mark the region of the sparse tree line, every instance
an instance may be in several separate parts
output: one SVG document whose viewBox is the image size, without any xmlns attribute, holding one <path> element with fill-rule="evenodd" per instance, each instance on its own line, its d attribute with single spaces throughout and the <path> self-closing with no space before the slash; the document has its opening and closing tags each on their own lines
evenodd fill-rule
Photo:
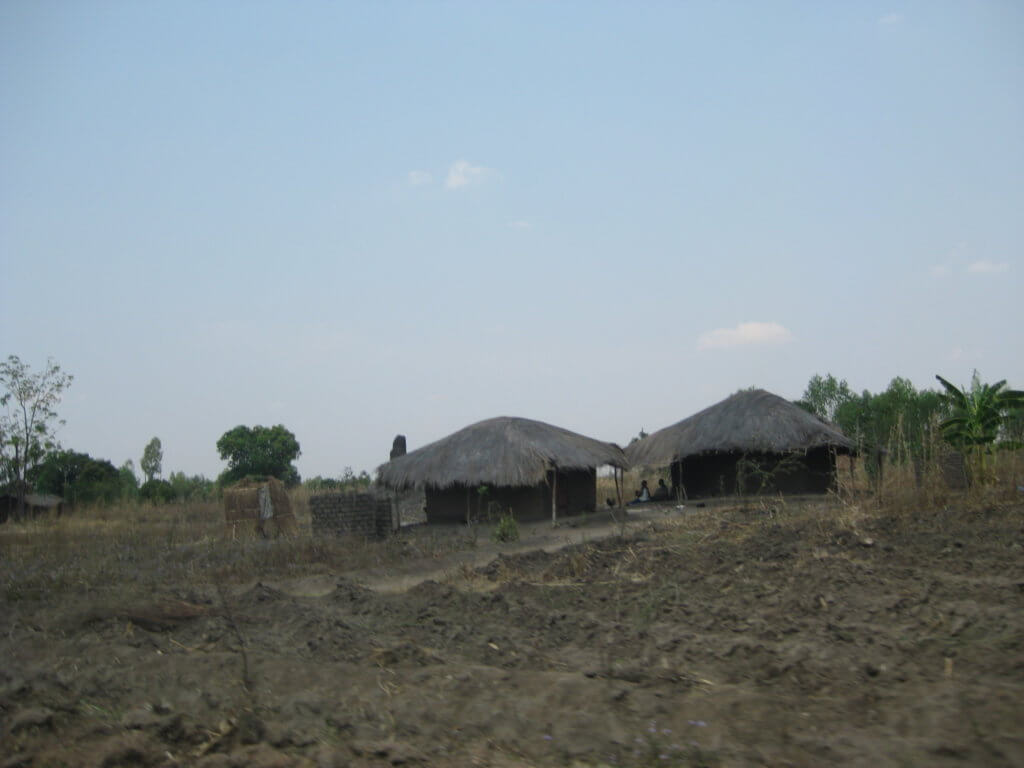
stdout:
<svg viewBox="0 0 1024 768">
<path fill-rule="evenodd" d="M 917 471 L 935 458 L 936 451 L 954 449 L 964 454 L 972 479 L 985 480 L 990 456 L 996 451 L 1021 449 L 1024 445 L 1024 392 L 1008 388 L 1005 379 L 992 384 L 983 383 L 976 370 L 969 387 L 960 387 L 937 375 L 941 389 L 916 389 L 909 380 L 895 377 L 884 392 L 856 394 L 845 381 L 830 375 L 812 377 L 797 404 L 827 422 L 834 424 L 857 443 L 862 455 L 885 455 L 889 462 L 901 465 L 911 463 Z M 864 465 L 870 470 L 875 463 L 869 462 Z"/>
<path fill-rule="evenodd" d="M 51 360 L 42 371 L 34 371 L 13 354 L 0 364 L 0 453 L 0 493 L 17 500 L 17 515 L 25 509 L 28 494 L 52 494 L 71 504 L 107 504 L 142 501 L 156 503 L 209 500 L 218 497 L 222 488 L 249 476 L 275 476 L 291 487 L 302 481 L 294 462 L 302 452 L 295 435 L 283 426 L 238 426 L 224 433 L 215 445 L 227 467 L 216 480 L 173 471 L 163 478 L 163 444 L 154 436 L 144 447 L 138 465 L 143 478 L 141 483 L 133 459 L 128 459 L 118 468 L 107 460 L 61 447 L 55 433 L 64 422 L 58 417 L 57 406 L 75 378 Z M 304 484 L 312 490 L 356 490 L 368 487 L 372 479 L 365 471 L 356 476 L 348 466 L 337 479 L 317 477 Z"/>
<path fill-rule="evenodd" d="M 216 444 L 221 459 L 229 465 L 216 480 L 175 471 L 162 479 L 163 445 L 156 436 L 144 447 L 139 465 L 145 481 L 140 483 L 131 458 L 117 468 L 110 461 L 60 447 L 55 430 L 64 423 L 56 412 L 62 396 L 75 379 L 51 359 L 41 371 L 34 372 L 14 354 L 0 363 L 0 475 L 0 491 L 18 500 L 18 508 L 24 510 L 27 493 L 53 494 L 72 504 L 110 503 L 141 500 L 153 503 L 208 500 L 217 496 L 223 487 L 249 476 L 274 476 L 293 487 L 302 481 L 293 462 L 302 454 L 296 436 L 283 426 L 238 426 L 224 433 Z M 847 383 L 829 374 L 812 376 L 798 404 L 858 442 L 862 454 L 877 455 L 883 451 L 891 463 L 923 465 L 943 443 L 966 454 L 974 479 L 985 479 L 989 458 L 994 451 L 1024 448 L 1024 392 L 1008 388 L 1005 380 L 990 384 L 982 382 L 976 370 L 969 387 L 959 387 L 937 375 L 941 389 L 916 389 L 911 382 L 897 376 L 882 393 L 855 393 Z M 367 489 L 373 480 L 365 470 L 357 474 L 347 466 L 338 478 L 313 477 L 303 484 L 309 491 Z"/>
</svg>

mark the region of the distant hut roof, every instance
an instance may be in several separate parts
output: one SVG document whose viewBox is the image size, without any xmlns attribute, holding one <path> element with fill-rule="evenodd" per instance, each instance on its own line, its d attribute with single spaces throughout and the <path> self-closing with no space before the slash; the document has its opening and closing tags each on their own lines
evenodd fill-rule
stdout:
<svg viewBox="0 0 1024 768">
<path fill-rule="evenodd" d="M 527 486 L 543 482 L 552 465 L 562 469 L 581 469 L 609 465 L 625 468 L 627 464 L 623 451 L 615 444 L 603 442 L 542 422 L 516 417 L 498 417 L 472 424 L 450 435 L 382 465 L 378 470 L 378 479 L 383 484 L 397 489 L 431 487 L 442 489 L 456 485 Z"/>
<path fill-rule="evenodd" d="M 27 494 L 25 498 L 26 505 L 37 508 L 54 508 L 60 505 L 64 500 L 59 496 L 48 494 L 36 494 Z"/>
<path fill-rule="evenodd" d="M 773 453 L 803 451 L 822 446 L 833 446 L 843 452 L 854 452 L 857 444 L 841 432 L 798 406 L 778 396 L 763 390 L 749 390 L 740 392 L 677 423 L 653 433 L 626 448 L 626 455 L 631 464 L 646 466 L 665 466 L 693 455 L 722 452 Z"/>
</svg>

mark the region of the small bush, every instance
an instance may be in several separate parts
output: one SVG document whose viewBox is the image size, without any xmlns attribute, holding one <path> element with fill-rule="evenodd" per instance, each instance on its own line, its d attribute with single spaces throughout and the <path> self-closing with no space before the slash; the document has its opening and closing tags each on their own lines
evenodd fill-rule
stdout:
<svg viewBox="0 0 1024 768">
<path fill-rule="evenodd" d="M 173 487 L 168 481 L 160 479 L 153 479 L 144 483 L 139 490 L 139 494 L 142 499 L 154 503 L 169 503 L 175 499 L 175 493 Z"/>
<path fill-rule="evenodd" d="M 506 512 L 501 515 L 492 535 L 493 540 L 499 543 L 516 541 L 519 540 L 519 533 L 518 526 L 511 512 Z"/>
</svg>

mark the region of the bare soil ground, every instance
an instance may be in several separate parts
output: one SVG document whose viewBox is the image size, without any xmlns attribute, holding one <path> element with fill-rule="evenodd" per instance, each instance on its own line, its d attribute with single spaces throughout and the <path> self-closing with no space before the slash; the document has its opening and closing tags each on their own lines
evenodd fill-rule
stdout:
<svg viewBox="0 0 1024 768">
<path fill-rule="evenodd" d="M 239 584 L 170 581 L 157 591 L 89 587 L 50 595 L 10 590 L 0 612 L 0 766 L 120 765 L 285 766 L 399 765 L 466 766 L 1024 765 L 1024 503 L 950 504 L 944 508 L 882 512 L 820 502 L 740 505 L 643 511 L 623 530 L 603 517 L 571 528 L 527 527 L 518 546 L 490 544 L 482 530 L 476 546 L 440 557 L 417 558 L 415 538 L 438 532 L 406 531 L 405 557 L 357 571 L 329 570 Z"/>
</svg>

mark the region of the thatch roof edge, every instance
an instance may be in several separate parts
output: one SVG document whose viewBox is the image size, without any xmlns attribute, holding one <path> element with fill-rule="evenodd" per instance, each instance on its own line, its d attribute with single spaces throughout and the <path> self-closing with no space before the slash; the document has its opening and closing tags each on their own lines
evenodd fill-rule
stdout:
<svg viewBox="0 0 1024 768">
<path fill-rule="evenodd" d="M 553 467 L 566 470 L 591 469 L 605 465 L 628 468 L 624 452 L 617 445 L 596 440 L 546 423 L 515 417 L 499 417 L 470 425 L 450 435 L 381 465 L 377 471 L 378 483 L 398 490 L 429 487 L 443 489 L 461 485 L 527 486 L 545 482 L 547 471 Z"/>
<path fill-rule="evenodd" d="M 665 466 L 692 456 L 716 453 L 747 452 L 786 453 L 806 451 L 824 446 L 834 446 L 841 452 L 856 453 L 856 443 L 835 427 L 826 423 L 792 403 L 764 390 L 749 390 L 738 393 L 670 426 L 664 428 L 627 447 L 626 455 L 631 464 L 642 466 Z"/>
</svg>

